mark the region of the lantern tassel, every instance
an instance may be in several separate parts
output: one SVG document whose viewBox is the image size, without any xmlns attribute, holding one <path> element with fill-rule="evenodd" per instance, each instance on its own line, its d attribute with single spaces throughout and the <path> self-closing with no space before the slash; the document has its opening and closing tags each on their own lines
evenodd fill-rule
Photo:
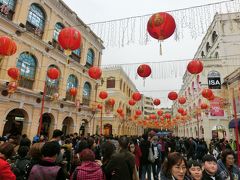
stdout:
<svg viewBox="0 0 240 180">
<path fill-rule="evenodd" d="M 160 40 L 160 54 L 162 57 L 162 45 Z"/>
</svg>

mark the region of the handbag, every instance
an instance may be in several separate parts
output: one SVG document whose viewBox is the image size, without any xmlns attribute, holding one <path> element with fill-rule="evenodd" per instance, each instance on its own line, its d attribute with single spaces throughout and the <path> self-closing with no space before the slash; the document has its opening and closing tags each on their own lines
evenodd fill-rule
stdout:
<svg viewBox="0 0 240 180">
<path fill-rule="evenodd" d="M 155 160 L 152 149 L 152 145 L 150 145 L 148 157 L 148 160 L 152 163 L 156 162 L 155 161 Z"/>
</svg>

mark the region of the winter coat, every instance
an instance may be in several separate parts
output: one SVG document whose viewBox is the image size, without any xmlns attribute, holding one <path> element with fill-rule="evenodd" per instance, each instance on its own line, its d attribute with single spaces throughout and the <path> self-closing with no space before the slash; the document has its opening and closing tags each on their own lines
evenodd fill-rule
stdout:
<svg viewBox="0 0 240 180">
<path fill-rule="evenodd" d="M 25 157 L 21 158 L 20 158 L 15 161 L 16 162 L 11 165 L 12 167 L 12 172 L 16 175 L 16 179 L 19 180 L 23 180 L 24 178 L 25 173 L 26 169 L 26 165 L 30 162 L 29 158 Z"/>
<path fill-rule="evenodd" d="M 160 180 L 178 180 L 176 178 L 172 177 L 171 178 L 167 177 L 162 173 L 160 175 Z M 190 180 L 190 177 L 189 179 L 186 175 L 184 178 L 184 180 Z"/>
<path fill-rule="evenodd" d="M 87 162 L 83 162 L 80 166 L 79 165 L 76 169 L 70 179 L 71 180 L 103 180 L 104 178 L 103 172 L 100 166 L 95 162 L 85 161 Z"/>
<path fill-rule="evenodd" d="M 202 179 L 205 180 L 213 180 L 213 179 L 204 169 Z M 225 180 L 227 179 L 222 179 L 218 174 L 217 172 L 214 177 L 215 177 L 215 180 Z"/>
<path fill-rule="evenodd" d="M 222 179 L 228 179 L 230 175 L 229 172 L 224 164 L 221 159 L 219 160 L 218 161 L 218 173 Z M 237 166 L 233 165 L 230 171 L 231 171 L 232 176 L 234 180 L 236 180 L 234 179 L 240 180 L 240 171 Z"/>
<path fill-rule="evenodd" d="M 8 162 L 1 158 L 0 159 L 0 180 L 16 180 L 16 176 L 14 174 L 11 170 L 10 166 Z"/>
<path fill-rule="evenodd" d="M 150 144 L 150 142 L 145 140 L 140 143 L 140 147 L 142 154 L 141 161 L 141 165 L 144 165 L 151 164 L 148 159 Z"/>
</svg>

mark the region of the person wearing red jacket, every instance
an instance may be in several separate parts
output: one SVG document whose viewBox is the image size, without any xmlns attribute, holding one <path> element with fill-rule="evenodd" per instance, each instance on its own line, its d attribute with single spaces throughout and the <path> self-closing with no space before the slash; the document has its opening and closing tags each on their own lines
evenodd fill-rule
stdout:
<svg viewBox="0 0 240 180">
<path fill-rule="evenodd" d="M 0 146 L 0 180 L 16 180 L 16 176 L 14 174 L 11 170 L 11 168 L 9 164 L 6 160 L 10 158 L 13 155 L 14 151 L 14 146 L 10 143 L 6 142 L 8 143 L 5 143 L 1 145 Z"/>
</svg>

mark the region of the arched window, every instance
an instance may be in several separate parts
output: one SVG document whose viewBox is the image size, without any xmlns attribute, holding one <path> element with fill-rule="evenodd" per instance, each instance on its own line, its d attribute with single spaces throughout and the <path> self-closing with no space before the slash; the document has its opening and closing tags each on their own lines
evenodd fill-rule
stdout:
<svg viewBox="0 0 240 180">
<path fill-rule="evenodd" d="M 73 51 L 72 50 L 71 58 L 76 61 L 79 62 L 80 62 L 81 53 L 81 49 L 79 48 L 77 49 Z"/>
<path fill-rule="evenodd" d="M 92 49 L 89 49 L 87 55 L 87 57 L 86 66 L 90 67 L 93 66 L 94 62 L 94 55 L 95 57 L 94 52 Z"/>
<path fill-rule="evenodd" d="M 69 76 L 67 82 L 67 89 L 66 96 L 66 100 L 74 101 L 75 100 L 75 96 L 72 96 L 69 91 L 71 88 L 77 88 L 78 86 L 78 80 L 76 76 L 72 74 L 70 75 Z"/>
<path fill-rule="evenodd" d="M 57 96 L 56 92 L 57 94 L 59 89 L 60 75 L 59 78 L 54 80 L 51 79 L 47 77 L 46 80 L 46 94 L 50 96 L 55 96 L 52 98 L 56 98 Z M 55 65 L 50 65 L 48 68 L 48 69 L 53 68 L 57 68 L 59 71 L 59 68 Z"/>
<path fill-rule="evenodd" d="M 53 38 L 57 43 L 58 41 L 58 36 L 60 32 L 64 27 L 64 25 L 58 22 L 58 23 L 55 24 L 54 32 L 53 37 Z"/>
<path fill-rule="evenodd" d="M 209 50 L 211 47 L 209 43 L 210 42 L 207 42 L 206 47 L 206 52 L 209 52 Z"/>
<path fill-rule="evenodd" d="M 89 82 L 85 82 L 83 89 L 83 99 L 82 103 L 85 105 L 89 106 L 91 97 L 91 86 Z"/>
<path fill-rule="evenodd" d="M 17 67 L 20 71 L 20 77 L 19 86 L 30 89 L 32 89 L 35 77 L 37 62 L 35 57 L 27 52 L 23 52 L 25 53 L 21 53 L 18 59 L 17 63 Z"/>
<path fill-rule="evenodd" d="M 1 9 L 0 14 L 1 14 L 11 20 L 12 20 L 12 19 L 14 12 L 16 4 L 16 0 L 0 0 L 0 5 Z"/>
<path fill-rule="evenodd" d="M 218 36 L 215 30 L 212 35 L 212 43 L 214 43 L 218 37 Z"/>
<path fill-rule="evenodd" d="M 45 23 L 45 14 L 42 8 L 37 4 L 33 3 L 30 8 L 27 20 L 26 28 L 30 31 L 39 36 L 40 37 L 42 37 L 44 29 Z"/>
</svg>

